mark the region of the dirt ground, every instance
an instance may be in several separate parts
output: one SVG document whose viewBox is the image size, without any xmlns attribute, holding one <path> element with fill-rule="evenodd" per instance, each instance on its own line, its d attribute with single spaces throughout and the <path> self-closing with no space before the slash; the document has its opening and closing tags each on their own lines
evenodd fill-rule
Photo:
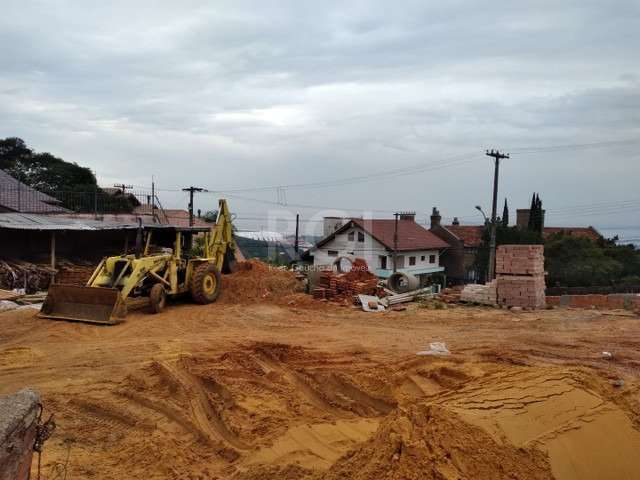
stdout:
<svg viewBox="0 0 640 480">
<path fill-rule="evenodd" d="M 628 312 L 566 309 L 528 312 L 461 306 L 435 311 L 413 305 L 405 312 L 365 313 L 352 308 L 315 303 L 298 295 L 284 304 L 256 303 L 239 305 L 227 302 L 203 306 L 176 303 L 157 316 L 141 311 L 131 313 L 123 325 L 99 326 L 40 319 L 30 310 L 0 314 L 0 395 L 29 386 L 41 391 L 47 412 L 54 412 L 58 428 L 43 453 L 43 479 L 145 479 L 342 479 L 425 478 L 442 479 L 547 478 L 570 479 L 637 479 L 640 475 L 640 318 Z M 450 356 L 415 355 L 437 341 L 446 343 Z M 603 350 L 613 353 L 611 360 L 602 357 Z"/>
</svg>

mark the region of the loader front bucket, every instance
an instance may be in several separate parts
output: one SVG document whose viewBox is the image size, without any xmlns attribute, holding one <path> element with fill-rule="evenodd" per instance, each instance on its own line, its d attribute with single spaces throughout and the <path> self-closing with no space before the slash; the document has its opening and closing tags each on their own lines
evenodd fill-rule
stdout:
<svg viewBox="0 0 640 480">
<path fill-rule="evenodd" d="M 122 298 L 119 290 L 114 288 L 88 287 L 70 285 L 54 284 L 49 287 L 48 294 L 43 304 L 39 316 L 45 318 L 104 324 L 116 324 L 124 321 L 126 314 L 126 305 Z"/>
</svg>

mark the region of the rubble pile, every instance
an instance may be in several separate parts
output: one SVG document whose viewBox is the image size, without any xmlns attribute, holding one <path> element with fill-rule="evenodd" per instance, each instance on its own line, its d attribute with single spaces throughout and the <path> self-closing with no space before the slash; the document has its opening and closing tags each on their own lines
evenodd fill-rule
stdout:
<svg viewBox="0 0 640 480">
<path fill-rule="evenodd" d="M 314 288 L 312 293 L 314 298 L 318 299 L 338 301 L 345 300 L 349 300 L 358 295 L 383 295 L 378 286 L 378 280 L 376 276 L 370 272 L 366 261 L 357 257 L 353 262 L 350 272 L 344 273 L 339 273 L 329 270 L 321 272 L 318 286 Z"/>
<path fill-rule="evenodd" d="M 258 260 L 252 259 L 237 263 L 236 272 L 222 276 L 222 287 L 219 302 L 239 304 L 279 300 L 290 300 L 291 296 L 302 291 L 303 287 L 295 273 L 288 270 L 266 264 Z"/>
<path fill-rule="evenodd" d="M 487 305 L 496 305 L 497 293 L 497 284 L 496 279 L 483 285 L 481 284 L 470 284 L 466 285 L 460 294 L 459 301 Z"/>
<path fill-rule="evenodd" d="M 545 297 L 544 258 L 544 247 L 540 245 L 502 245 L 497 248 L 496 262 L 497 284 L 497 301 L 499 305 L 511 307 L 536 308 L 544 308 L 546 304 Z"/>
</svg>

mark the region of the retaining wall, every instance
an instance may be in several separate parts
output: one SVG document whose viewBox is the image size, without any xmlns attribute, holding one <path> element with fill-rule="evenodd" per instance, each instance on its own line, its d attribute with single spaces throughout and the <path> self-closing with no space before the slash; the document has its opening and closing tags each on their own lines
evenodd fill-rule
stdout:
<svg viewBox="0 0 640 480">
<path fill-rule="evenodd" d="M 636 294 L 613 294 L 607 295 L 592 294 L 588 295 L 574 295 L 546 296 L 546 303 L 550 306 L 559 306 L 583 308 L 589 308 L 593 307 L 607 309 L 624 309 L 640 311 L 640 295 Z"/>
</svg>

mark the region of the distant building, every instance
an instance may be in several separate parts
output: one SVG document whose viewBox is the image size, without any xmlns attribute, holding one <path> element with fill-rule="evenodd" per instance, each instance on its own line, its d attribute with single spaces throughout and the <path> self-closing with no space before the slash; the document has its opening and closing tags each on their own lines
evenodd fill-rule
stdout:
<svg viewBox="0 0 640 480">
<path fill-rule="evenodd" d="M 427 276 L 445 271 L 440 264 L 441 253 L 450 245 L 415 222 L 415 214 L 403 214 L 398 221 L 397 245 L 394 245 L 395 219 L 370 219 L 354 218 L 340 219 L 328 216 L 325 220 L 324 231 L 329 233 L 312 248 L 308 251 L 306 256 L 312 256 L 314 266 L 319 267 L 332 266 L 338 257 L 365 258 L 371 271 L 381 278 L 388 278 L 394 272 L 394 251 L 397 271 L 413 274 L 417 276 Z"/>
<path fill-rule="evenodd" d="M 430 231 L 451 245 L 443 255 L 441 261 L 450 283 L 471 283 L 480 281 L 478 273 L 474 268 L 475 258 L 479 247 L 480 247 L 485 229 L 485 225 L 461 225 L 456 220 L 450 225 L 442 225 L 439 211 L 434 206 L 431 218 Z M 552 234 L 561 233 L 571 236 L 585 238 L 596 241 L 602 238 L 601 234 L 593 227 L 544 227 L 544 211 L 543 213 L 543 239 L 548 239 Z M 517 209 L 517 226 L 524 229 L 528 227 L 529 209 Z"/>
</svg>

